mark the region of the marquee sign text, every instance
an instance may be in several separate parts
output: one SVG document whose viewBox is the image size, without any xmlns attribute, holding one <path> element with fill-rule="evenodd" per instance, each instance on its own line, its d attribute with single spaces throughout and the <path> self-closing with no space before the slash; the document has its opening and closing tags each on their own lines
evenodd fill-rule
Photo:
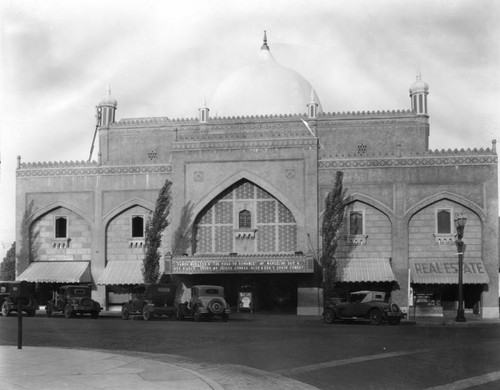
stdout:
<svg viewBox="0 0 500 390">
<path fill-rule="evenodd" d="M 207 260 L 198 260 L 189 259 L 185 260 L 175 259 L 172 260 L 172 274 L 228 273 L 313 273 L 313 259 L 301 258 L 299 259 L 277 259 L 255 260 L 219 259 Z"/>
</svg>

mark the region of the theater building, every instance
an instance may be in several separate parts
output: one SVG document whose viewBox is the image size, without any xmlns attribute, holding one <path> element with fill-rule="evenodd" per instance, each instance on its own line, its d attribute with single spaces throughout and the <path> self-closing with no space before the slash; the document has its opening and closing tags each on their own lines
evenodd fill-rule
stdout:
<svg viewBox="0 0 500 390">
<path fill-rule="evenodd" d="M 24 162 L 19 158 L 17 172 L 17 224 L 18 278 L 53 287 L 62 283 L 91 283 L 94 297 L 108 309 L 128 299 L 129 287 L 141 282 L 145 224 L 155 205 L 159 190 L 167 179 L 173 183 L 170 222 L 163 239 L 161 269 L 187 288 L 195 284 L 219 284 L 225 286 L 228 302 L 237 307 L 240 291 L 252 290 L 256 310 L 292 310 L 299 314 L 321 314 L 321 272 L 317 260 L 321 250 L 321 224 L 326 194 L 332 189 L 336 171 L 343 171 L 347 206 L 346 222 L 337 255 L 337 287 L 343 292 L 361 289 L 380 289 L 391 293 L 391 298 L 412 315 L 442 315 L 443 310 L 456 309 L 458 276 L 455 219 L 461 213 L 467 218 L 464 239 L 464 294 L 467 313 L 485 318 L 498 318 L 498 160 L 495 141 L 486 147 L 463 150 L 429 150 L 429 87 L 420 77 L 410 86 L 407 111 L 327 113 L 313 87 L 304 77 L 277 62 L 265 38 L 255 62 L 228 77 L 203 107 L 193 107 L 193 118 L 173 119 L 166 117 L 116 119 L 117 102 L 110 90 L 98 106 L 100 114 L 97 160 L 90 162 Z M 173 248 L 173 237 L 188 219 L 191 238 L 184 248 Z"/>
</svg>

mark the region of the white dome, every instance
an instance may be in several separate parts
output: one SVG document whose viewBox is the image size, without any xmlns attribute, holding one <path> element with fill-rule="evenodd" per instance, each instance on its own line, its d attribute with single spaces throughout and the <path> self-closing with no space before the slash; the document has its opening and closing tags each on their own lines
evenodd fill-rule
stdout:
<svg viewBox="0 0 500 390">
<path fill-rule="evenodd" d="M 213 95 L 209 107 L 212 113 L 219 117 L 262 115 L 283 114 L 301 114 L 307 112 L 307 105 L 313 101 L 318 104 L 318 112 L 322 112 L 321 104 L 317 95 L 310 83 L 298 73 L 277 63 L 270 52 L 265 39 L 258 59 L 255 64 L 247 66 L 231 75 L 222 82 Z"/>
<path fill-rule="evenodd" d="M 416 78 L 416 81 L 410 86 L 409 90 L 410 94 L 413 94 L 421 92 L 428 92 L 429 88 L 429 84 L 423 81 L 420 74 L 418 74 Z"/>
<path fill-rule="evenodd" d="M 112 106 L 116 108 L 117 104 L 117 100 L 111 95 L 111 88 L 109 84 L 108 84 L 106 92 L 106 96 L 100 101 L 99 106 Z"/>
</svg>

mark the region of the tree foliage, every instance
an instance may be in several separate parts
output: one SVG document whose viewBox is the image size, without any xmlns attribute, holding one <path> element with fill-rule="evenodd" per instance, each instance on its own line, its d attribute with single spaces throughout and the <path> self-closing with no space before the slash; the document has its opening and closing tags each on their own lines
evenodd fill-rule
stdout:
<svg viewBox="0 0 500 390">
<path fill-rule="evenodd" d="M 27 206 L 24 212 L 22 221 L 21 222 L 21 230 L 18 244 L 17 269 L 19 273 L 23 272 L 32 262 L 37 261 L 39 254 L 39 249 L 41 244 L 39 238 L 40 234 L 40 230 L 37 225 L 37 223 L 32 222 L 32 217 L 35 211 L 34 201 L 32 200 Z"/>
<path fill-rule="evenodd" d="M 160 274 L 160 260 L 161 258 L 160 249 L 162 241 L 162 235 L 164 230 L 169 224 L 168 218 L 171 206 L 171 189 L 172 183 L 167 179 L 160 190 L 152 217 L 148 218 L 145 230 L 145 258 L 144 256 L 142 271 L 144 283 L 155 283 L 159 280 Z"/>
<path fill-rule="evenodd" d="M 324 297 L 328 299 L 331 295 L 334 286 L 335 276 L 335 254 L 342 234 L 342 230 L 345 218 L 345 201 L 344 203 L 345 191 L 343 188 L 343 173 L 337 170 L 334 186 L 325 199 L 325 211 L 323 217 L 321 235 L 322 233 L 322 253 L 320 261 L 323 271 L 323 285 Z"/>
<path fill-rule="evenodd" d="M 16 261 L 15 250 L 16 245 L 14 241 L 11 247 L 7 252 L 5 257 L 0 265 L 0 281 L 11 281 L 15 280 L 15 265 Z"/>
<path fill-rule="evenodd" d="M 182 209 L 179 224 L 174 234 L 172 244 L 172 255 L 181 255 L 187 252 L 191 245 L 192 233 L 192 214 L 194 205 L 189 201 Z"/>
</svg>

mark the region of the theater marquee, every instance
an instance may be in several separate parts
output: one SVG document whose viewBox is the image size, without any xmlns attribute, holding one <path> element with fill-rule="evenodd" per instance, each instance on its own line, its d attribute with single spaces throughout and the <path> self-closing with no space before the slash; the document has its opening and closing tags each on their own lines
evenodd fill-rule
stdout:
<svg viewBox="0 0 500 390">
<path fill-rule="evenodd" d="M 225 273 L 229 274 L 248 273 L 312 273 L 314 269 L 313 259 L 303 256 L 297 256 L 286 258 L 268 258 L 258 259 L 244 258 L 240 259 L 236 258 L 221 258 L 199 259 L 180 257 L 171 259 L 171 274 L 220 274 Z"/>
</svg>

